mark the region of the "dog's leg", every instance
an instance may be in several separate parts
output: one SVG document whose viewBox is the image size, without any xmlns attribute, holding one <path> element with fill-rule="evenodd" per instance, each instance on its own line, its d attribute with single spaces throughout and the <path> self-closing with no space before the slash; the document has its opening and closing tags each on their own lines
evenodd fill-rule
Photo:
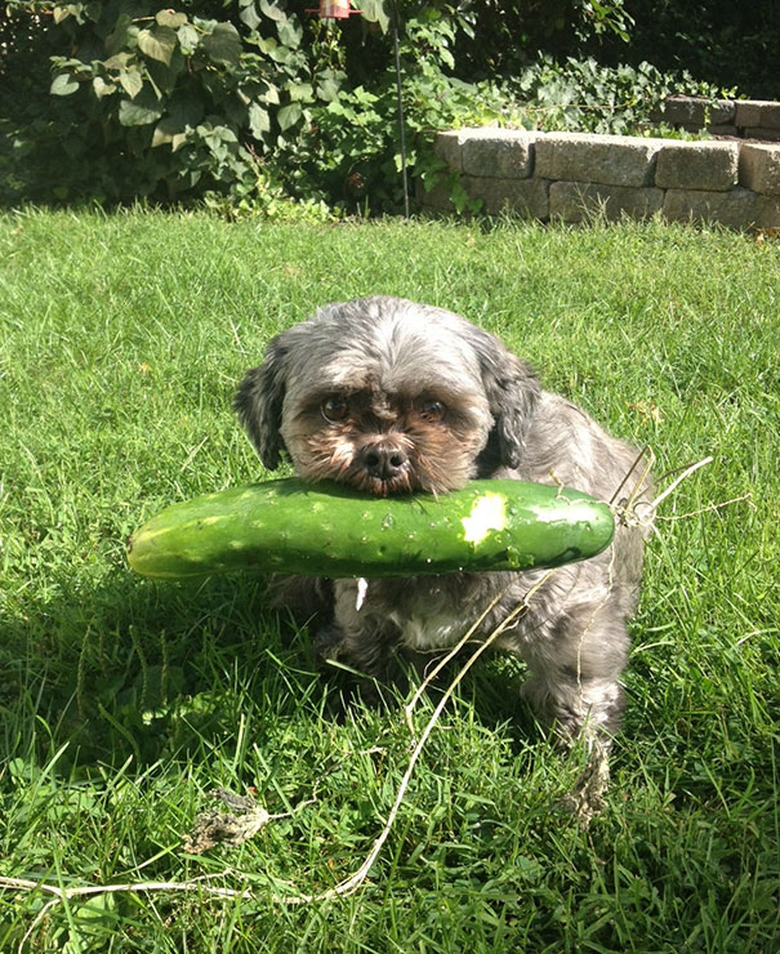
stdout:
<svg viewBox="0 0 780 954">
<path fill-rule="evenodd" d="M 616 615 L 616 606 L 608 601 L 594 608 L 593 602 L 571 608 L 558 620 L 549 643 L 536 644 L 526 656 L 529 662 L 529 675 L 522 692 L 539 719 L 554 728 L 565 745 L 583 741 L 587 750 L 587 763 L 572 790 L 562 800 L 564 807 L 575 815 L 582 826 L 587 827 L 593 816 L 602 810 L 609 779 L 609 753 L 613 737 L 619 727 L 623 704 L 623 692 L 619 681 L 626 662 L 629 638 L 622 614 Z"/>
<path fill-rule="evenodd" d="M 622 691 L 616 678 L 608 679 L 603 678 L 591 679 L 575 670 L 560 674 L 551 679 L 549 672 L 539 673 L 531 670 L 521 692 L 541 723 L 554 728 L 564 742 L 575 742 L 582 734 L 603 736 L 608 741 L 619 727 L 622 708 Z"/>
<path fill-rule="evenodd" d="M 299 625 L 310 624 L 314 630 L 329 623 L 333 617 L 333 602 L 332 581 L 324 578 L 293 576 L 277 574 L 272 577 L 269 584 L 268 597 L 269 603 L 274 609 L 287 609 Z"/>
<path fill-rule="evenodd" d="M 622 604 L 615 589 L 605 590 L 600 595 L 597 586 L 587 593 L 587 600 L 562 606 L 553 617 L 544 619 L 544 631 L 520 647 L 529 669 L 524 695 L 542 722 L 555 727 L 563 738 L 576 739 L 586 728 L 607 740 L 618 730 L 623 706 L 623 695 L 619 680 L 627 662 L 629 638 Z"/>
</svg>

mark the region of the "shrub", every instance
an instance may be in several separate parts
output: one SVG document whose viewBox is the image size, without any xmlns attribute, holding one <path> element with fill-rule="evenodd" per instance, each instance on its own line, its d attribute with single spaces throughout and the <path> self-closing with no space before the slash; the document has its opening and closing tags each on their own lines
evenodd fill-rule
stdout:
<svg viewBox="0 0 780 954">
<path fill-rule="evenodd" d="M 616 43 L 610 38 L 600 48 L 599 59 L 606 64 L 627 61 L 635 64 L 648 57 L 662 71 L 684 68 L 701 78 L 720 86 L 738 86 L 746 96 L 758 99 L 780 99 L 780 70 L 776 67 L 780 59 L 780 5 L 775 1 L 736 4 L 730 0 L 710 0 L 706 4 L 696 0 L 626 0 L 626 7 L 633 20 L 630 47 Z"/>
<path fill-rule="evenodd" d="M 227 214 L 318 217 L 335 212 L 397 212 L 403 205 L 402 164 L 390 0 L 361 0 L 362 13 L 341 24 L 306 13 L 313 0 L 181 0 L 176 9 L 159 9 L 156 0 L 91 0 L 66 4 L 55 0 L 7 0 L 9 17 L 0 34 L 6 62 L 0 70 L 0 126 L 12 148 L 0 152 L 0 185 L 7 197 L 38 201 L 126 203 L 140 199 L 155 203 L 204 201 Z M 407 161 L 410 177 L 432 179 L 440 168 L 432 154 L 432 130 L 488 122 L 623 132 L 646 120 L 653 105 L 671 91 L 693 91 L 646 65 L 605 70 L 592 59 L 558 61 L 540 55 L 511 81 L 474 80 L 480 70 L 514 68 L 538 36 L 557 36 L 565 26 L 578 37 L 608 32 L 624 35 L 628 25 L 621 0 L 603 4 L 561 0 L 532 15 L 527 4 L 477 0 L 469 4 L 400 0 L 398 59 L 402 67 Z M 528 28 L 515 44 L 507 31 L 523 24 Z"/>
<path fill-rule="evenodd" d="M 622 65 L 613 68 L 601 66 L 592 57 L 579 60 L 570 57 L 561 63 L 549 57 L 541 57 L 536 63 L 524 69 L 516 79 L 506 83 L 506 96 L 521 102 L 525 125 L 544 130 L 567 131 L 586 131 L 599 133 L 636 134 L 653 128 L 658 110 L 667 98 L 674 94 L 685 94 L 713 100 L 725 95 L 734 95 L 734 90 L 723 90 L 709 83 L 696 80 L 686 71 L 663 73 L 647 62 L 640 62 L 637 67 Z"/>
<path fill-rule="evenodd" d="M 143 0 L 127 3 L 105 0 L 63 6 L 38 1 L 31 7 L 12 0 L 11 9 L 19 16 L 31 11 L 54 70 L 48 91 L 57 103 L 35 99 L 16 129 L 18 150 L 29 161 L 25 189 L 32 198 L 89 199 L 120 201 L 143 197 L 166 202 L 215 191 L 239 200 L 257 191 L 258 183 L 274 176 L 262 167 L 265 154 L 305 121 L 305 108 L 318 101 L 325 103 L 337 95 L 344 73 L 332 68 L 317 35 L 328 29 L 317 21 L 305 23 L 294 13 L 286 13 L 279 0 L 237 0 L 232 11 L 243 32 L 232 21 L 210 18 L 215 3 L 185 1 L 183 10 L 155 10 L 156 4 Z M 50 52 L 65 39 L 69 54 Z M 308 52 L 302 51 L 304 28 L 310 31 Z"/>
<path fill-rule="evenodd" d="M 363 0 L 361 16 L 343 24 L 306 14 L 310 0 L 184 0 L 174 9 L 161 9 L 151 0 L 92 0 L 67 4 L 51 0 L 8 0 L 8 20 L 0 35 L 5 55 L 0 113 L 13 146 L 0 169 L 7 190 L 36 201 L 117 203 L 141 199 L 164 203 L 206 198 L 213 205 L 233 209 L 290 210 L 283 197 L 308 200 L 306 215 L 326 204 L 346 209 L 397 210 L 401 196 L 399 134 L 389 0 Z M 409 166 L 419 175 L 431 170 L 430 131 L 444 126 L 502 118 L 507 106 L 490 83 L 472 84 L 459 80 L 455 54 L 460 50 L 466 73 L 482 38 L 507 39 L 495 0 L 480 0 L 469 5 L 401 0 L 399 57 L 403 67 Z M 545 13 L 536 11 L 537 32 L 553 34 L 568 17 L 585 24 L 582 0 L 563 0 Z M 622 2 L 602 7 L 596 22 L 600 29 Z M 508 4 L 506 15 L 519 16 L 520 4 Z M 472 44 L 470 58 L 462 52 L 464 42 Z"/>
</svg>

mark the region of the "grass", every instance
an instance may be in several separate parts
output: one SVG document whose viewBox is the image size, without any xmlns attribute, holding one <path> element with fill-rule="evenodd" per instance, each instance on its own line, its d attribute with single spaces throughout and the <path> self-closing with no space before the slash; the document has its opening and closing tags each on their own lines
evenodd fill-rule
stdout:
<svg viewBox="0 0 780 954">
<path fill-rule="evenodd" d="M 65 900 L 34 922 L 49 897 L 38 891 L 0 891 L 0 951 L 24 951 L 107 952 L 710 952 L 769 953 L 778 943 L 777 678 L 778 440 L 779 246 L 723 231 L 648 223 L 565 228 L 520 224 L 375 223 L 336 226 L 227 224 L 200 215 L 32 213 L 0 218 L 0 800 L 0 875 L 63 886 L 204 879 L 196 890 L 106 894 Z M 579 773 L 580 755 L 562 756 L 538 732 L 517 697 L 520 665 L 497 657 L 476 667 L 428 741 L 390 838 L 362 892 L 346 899 L 293 907 L 272 903 L 273 894 L 324 890 L 358 868 L 382 826 L 409 758 L 409 735 L 399 711 L 340 707 L 337 690 L 312 672 L 306 632 L 294 632 L 266 609 L 263 580 L 248 577 L 170 584 L 134 578 L 125 567 L 122 540 L 146 517 L 173 500 L 265 476 L 230 413 L 231 392 L 274 332 L 307 316 L 320 303 L 379 291 L 451 307 L 497 333 L 542 370 L 545 384 L 582 404 L 614 432 L 656 450 L 659 472 L 713 455 L 669 500 L 649 549 L 643 602 L 635 624 L 625 729 L 616 749 L 607 808 L 585 832 L 556 807 Z M 244 844 L 190 857 L 181 840 L 217 786 L 255 796 L 272 813 L 293 811 Z M 214 896 L 206 886 L 253 891 L 252 900 Z M 753 498 L 713 511 L 709 505 L 748 494 Z"/>
</svg>

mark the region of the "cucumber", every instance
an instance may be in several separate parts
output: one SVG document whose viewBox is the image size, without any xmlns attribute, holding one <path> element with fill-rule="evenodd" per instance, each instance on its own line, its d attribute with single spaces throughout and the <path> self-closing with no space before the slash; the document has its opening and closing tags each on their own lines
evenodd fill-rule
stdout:
<svg viewBox="0 0 780 954">
<path fill-rule="evenodd" d="M 610 506 L 580 491 L 512 480 L 473 480 L 463 489 L 440 496 L 427 495 L 370 497 L 334 483 L 306 484 L 296 479 L 281 479 L 242 488 L 228 489 L 171 505 L 144 525 L 126 541 L 130 567 L 147 576 L 169 578 L 200 576 L 234 570 L 256 570 L 331 577 L 396 577 L 464 571 L 518 570 L 541 566 L 551 567 L 595 556 L 609 546 L 615 529 Z"/>
</svg>

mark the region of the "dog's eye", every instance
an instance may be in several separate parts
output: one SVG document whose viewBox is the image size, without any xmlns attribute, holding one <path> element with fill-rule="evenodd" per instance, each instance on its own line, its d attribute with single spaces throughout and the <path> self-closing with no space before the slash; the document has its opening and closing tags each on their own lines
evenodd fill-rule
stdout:
<svg viewBox="0 0 780 954">
<path fill-rule="evenodd" d="M 446 407 L 442 402 L 435 400 L 427 400 L 421 407 L 420 412 L 422 419 L 428 423 L 436 424 L 442 421 L 446 412 Z"/>
<path fill-rule="evenodd" d="M 345 419 L 349 411 L 349 405 L 346 399 L 337 396 L 333 396 L 324 400 L 321 405 L 321 412 L 326 421 L 330 423 L 335 423 Z"/>
</svg>

